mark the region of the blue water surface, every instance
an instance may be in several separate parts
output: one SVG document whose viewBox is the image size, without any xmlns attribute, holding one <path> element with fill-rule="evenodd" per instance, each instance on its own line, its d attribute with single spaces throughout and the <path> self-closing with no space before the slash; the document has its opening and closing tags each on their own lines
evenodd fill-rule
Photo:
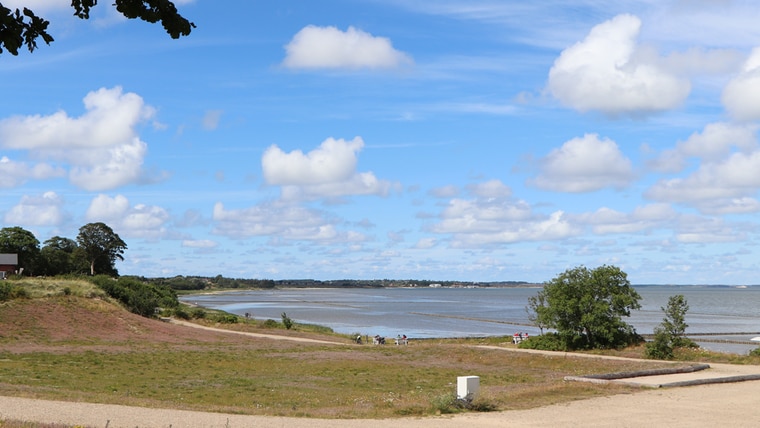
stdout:
<svg viewBox="0 0 760 428">
<path fill-rule="evenodd" d="M 393 337 L 404 334 L 411 338 L 477 337 L 511 335 L 517 331 L 537 335 L 540 330 L 530 325 L 526 308 L 529 298 L 537 293 L 538 288 L 356 288 L 251 290 L 181 297 L 182 301 L 241 315 L 249 313 L 258 319 L 280 319 L 283 312 L 297 322 L 325 325 L 340 333 Z M 690 307 L 687 313 L 688 333 L 697 334 L 696 338 L 748 342 L 752 337 L 760 336 L 760 322 L 757 309 L 760 302 L 760 287 L 660 286 L 641 286 L 635 288 L 642 297 L 642 309 L 634 312 L 627 321 L 643 334 L 652 333 L 664 316 L 662 309 L 672 295 L 681 294 L 685 296 Z M 758 345 L 712 342 L 699 342 L 703 347 L 724 352 L 745 353 Z"/>
</svg>

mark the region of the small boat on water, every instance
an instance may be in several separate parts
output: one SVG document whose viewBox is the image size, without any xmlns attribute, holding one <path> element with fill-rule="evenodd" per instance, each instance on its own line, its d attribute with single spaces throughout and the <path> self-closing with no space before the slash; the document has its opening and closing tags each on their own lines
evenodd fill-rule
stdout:
<svg viewBox="0 0 760 428">
<path fill-rule="evenodd" d="M 760 342 L 760 336 L 756 337 L 755 337 L 749 340 L 756 342 Z"/>
</svg>

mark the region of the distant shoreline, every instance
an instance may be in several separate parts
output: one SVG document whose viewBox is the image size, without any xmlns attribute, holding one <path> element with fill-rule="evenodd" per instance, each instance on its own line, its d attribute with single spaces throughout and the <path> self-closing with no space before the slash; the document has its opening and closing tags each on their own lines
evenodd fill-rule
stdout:
<svg viewBox="0 0 760 428">
<path fill-rule="evenodd" d="M 192 295 L 210 295 L 237 292 L 252 291 L 263 291 L 292 290 L 296 289 L 303 290 L 317 290 L 360 289 L 475 289 L 494 289 L 505 288 L 538 289 L 543 288 L 543 284 L 533 283 L 527 283 L 496 285 L 489 283 L 491 285 L 471 285 L 465 286 L 459 285 L 451 285 L 403 286 L 390 285 L 382 286 L 358 285 L 322 285 L 316 286 L 312 285 L 308 286 L 304 285 L 277 284 L 272 288 L 253 287 L 223 288 L 225 287 L 196 290 L 179 290 L 183 296 Z M 750 289 L 758 286 L 752 285 L 690 284 L 633 284 L 633 288 L 662 287 L 685 288 L 714 288 L 737 289 Z"/>
</svg>

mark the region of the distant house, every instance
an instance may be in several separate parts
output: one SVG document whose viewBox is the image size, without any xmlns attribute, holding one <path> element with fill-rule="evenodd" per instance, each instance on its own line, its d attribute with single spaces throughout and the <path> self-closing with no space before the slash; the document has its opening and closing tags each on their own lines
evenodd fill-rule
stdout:
<svg viewBox="0 0 760 428">
<path fill-rule="evenodd" d="M 12 274 L 17 270 L 18 260 L 18 254 L 4 254 L 0 253 L 0 278 L 4 279 L 7 275 Z"/>
</svg>

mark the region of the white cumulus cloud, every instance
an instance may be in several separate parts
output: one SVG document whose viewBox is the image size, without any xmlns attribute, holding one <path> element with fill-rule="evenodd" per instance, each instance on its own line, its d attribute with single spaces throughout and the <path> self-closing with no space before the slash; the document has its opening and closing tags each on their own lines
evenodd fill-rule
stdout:
<svg viewBox="0 0 760 428">
<path fill-rule="evenodd" d="M 578 221 L 591 225 L 595 234 L 625 234 L 649 231 L 656 228 L 672 227 L 671 223 L 677 219 L 678 213 L 668 204 L 660 203 L 637 207 L 632 213 L 625 213 L 605 207 L 600 208 L 596 212 L 585 214 L 578 216 Z"/>
<path fill-rule="evenodd" d="M 541 188 L 554 191 L 575 193 L 595 191 L 609 186 L 620 188 L 627 186 L 634 177 L 633 168 L 630 160 L 623 155 L 614 141 L 607 139 L 601 139 L 595 134 L 587 134 L 581 138 L 575 138 L 566 142 L 560 148 L 552 150 L 541 162 L 541 173 L 529 183 Z"/>
<path fill-rule="evenodd" d="M 31 179 L 40 180 L 65 176 L 66 172 L 61 168 L 45 163 L 41 163 L 30 165 L 25 162 L 19 162 L 11 160 L 7 156 L 3 156 L 0 160 L 0 188 L 8 188 L 20 186 Z"/>
<path fill-rule="evenodd" d="M 139 181 L 143 174 L 141 170 L 144 158 L 147 152 L 147 145 L 136 138 L 131 141 L 99 151 L 100 160 L 94 160 L 86 165 L 77 165 L 72 168 L 69 175 L 71 183 L 89 191 L 112 189 L 131 183 Z"/>
<path fill-rule="evenodd" d="M 276 146 L 271 146 L 263 153 L 261 162 L 264 178 L 268 184 L 282 186 L 282 199 L 311 199 L 323 197 L 332 198 L 351 195 L 386 195 L 391 187 L 390 183 L 377 179 L 372 172 L 356 172 L 358 152 L 364 147 L 364 142 L 359 136 L 351 140 L 328 138 L 317 148 L 308 153 L 297 150 L 287 153 Z"/>
<path fill-rule="evenodd" d="M 682 170 L 686 167 L 688 158 L 696 158 L 709 162 L 720 161 L 735 148 L 745 152 L 749 152 L 757 148 L 757 141 L 756 137 L 757 125 L 741 125 L 726 123 L 712 123 L 705 126 L 702 132 L 697 132 L 691 135 L 687 140 L 679 142 L 675 148 L 664 151 L 650 164 L 654 169 L 661 172 L 677 172 Z"/>
<path fill-rule="evenodd" d="M 129 202 L 127 198 L 122 195 L 118 195 L 112 198 L 102 194 L 95 197 L 91 202 L 89 207 L 86 212 L 86 218 L 90 221 L 101 221 L 105 222 L 119 220 L 125 215 L 129 208 Z"/>
<path fill-rule="evenodd" d="M 153 116 L 156 110 L 145 105 L 141 97 L 133 93 L 124 93 L 120 87 L 104 88 L 88 93 L 83 100 L 86 111 L 81 117 L 70 117 L 64 110 L 48 115 L 16 116 L 0 120 L 0 147 L 28 152 L 30 157 L 58 162 L 69 166 L 69 177 L 72 183 L 86 190 L 107 190 L 137 181 L 142 175 L 142 164 L 147 151 L 147 145 L 139 139 L 136 129 L 137 125 Z"/>
<path fill-rule="evenodd" d="M 295 205 L 276 203 L 263 203 L 252 207 L 241 209 L 226 209 L 222 203 L 216 203 L 213 212 L 213 219 L 216 224 L 214 232 L 220 235 L 236 238 L 259 236 L 269 236 L 275 239 L 313 241 L 326 243 L 345 242 L 356 242 L 364 239 L 363 235 L 351 232 L 341 232 L 336 228 L 335 219 L 328 218 L 327 213 Z"/>
<path fill-rule="evenodd" d="M 680 104 L 690 92 L 690 83 L 666 71 L 654 61 L 648 62 L 636 57 L 637 39 L 641 25 L 640 19 L 624 13 L 594 27 L 583 41 L 579 42 L 563 51 L 550 70 L 548 85 L 549 92 L 564 104 L 580 111 L 599 111 L 610 115 L 648 113 L 670 109 Z"/>
<path fill-rule="evenodd" d="M 494 179 L 486 182 L 469 185 L 468 190 L 477 197 L 486 198 L 506 198 L 512 195 L 512 189 L 499 180 Z"/>
<path fill-rule="evenodd" d="M 339 139 L 329 138 L 322 142 L 320 146 L 305 155 L 301 150 L 295 150 L 289 153 L 285 153 L 277 146 L 270 146 L 264 153 L 262 157 L 262 165 L 264 177 L 269 185 L 302 185 L 321 184 L 342 181 L 353 175 L 357 162 L 357 153 L 364 147 L 364 142 L 359 136 L 350 141 Z"/>
<path fill-rule="evenodd" d="M 66 216 L 62 209 L 63 201 L 61 197 L 54 192 L 48 191 L 39 196 L 23 196 L 20 202 L 9 210 L 4 217 L 5 224 L 16 224 L 26 226 L 58 226 L 63 222 Z"/>
<path fill-rule="evenodd" d="M 680 218 L 678 230 L 676 230 L 675 238 L 678 242 L 702 244 L 709 243 L 734 242 L 739 242 L 747 239 L 746 232 L 738 229 L 735 224 L 730 224 L 719 218 L 706 218 L 693 215 L 684 215 Z"/>
<path fill-rule="evenodd" d="M 345 32 L 335 27 L 322 27 L 309 25 L 298 32 L 286 47 L 286 57 L 283 62 L 284 67 L 296 69 L 373 69 L 394 68 L 411 63 L 410 56 L 393 48 L 391 41 L 387 38 L 375 36 L 350 26 Z"/>
<path fill-rule="evenodd" d="M 727 84 L 722 93 L 722 101 L 725 107 L 732 116 L 738 120 L 743 121 L 760 120 L 760 48 L 755 48 L 743 66 L 739 74 Z"/>
<path fill-rule="evenodd" d="M 474 197 L 470 199 L 453 198 L 438 216 L 438 221 L 427 228 L 431 233 L 452 235 L 451 246 L 461 248 L 475 248 L 483 246 L 506 244 L 524 241 L 538 241 L 568 238 L 577 234 L 579 230 L 571 224 L 563 212 L 557 211 L 547 216 L 534 212 L 531 206 L 523 200 L 512 200 L 507 186 L 497 180 L 495 180 L 467 187 Z"/>
<path fill-rule="evenodd" d="M 749 153 L 734 153 L 719 161 L 702 163 L 696 171 L 685 177 L 660 180 L 646 191 L 644 195 L 650 199 L 663 202 L 678 203 L 694 206 L 702 212 L 710 214 L 719 214 L 757 212 L 760 207 L 755 197 L 760 187 L 760 174 L 756 174 L 760 167 L 760 150 Z"/>
<path fill-rule="evenodd" d="M 88 221 L 95 222 L 104 222 L 122 236 L 152 239 L 156 239 L 167 234 L 166 225 L 170 219 L 169 213 L 162 207 L 139 204 L 132 206 L 127 198 L 122 195 L 111 197 L 101 194 L 92 199 L 85 216 Z"/>
</svg>

